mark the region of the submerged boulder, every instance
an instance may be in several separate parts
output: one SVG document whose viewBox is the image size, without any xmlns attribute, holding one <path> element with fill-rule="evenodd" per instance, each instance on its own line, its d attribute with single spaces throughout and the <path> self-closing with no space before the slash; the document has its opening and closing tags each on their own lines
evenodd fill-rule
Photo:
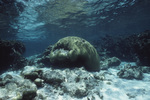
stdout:
<svg viewBox="0 0 150 100">
<path fill-rule="evenodd" d="M 138 65 L 143 66 L 150 66 L 150 30 L 147 30 L 139 34 L 133 34 L 129 36 L 121 36 L 119 37 L 107 35 L 103 37 L 100 37 L 99 40 L 94 40 L 93 43 L 98 51 L 98 52 L 102 59 L 103 58 L 108 57 L 112 57 L 114 56 L 119 58 L 120 60 L 130 62 L 137 62 Z"/>
<path fill-rule="evenodd" d="M 104 70 L 105 70 L 113 66 L 119 66 L 121 62 L 121 60 L 120 59 L 116 57 L 111 57 L 113 58 L 108 58 L 103 61 L 100 61 L 101 69 Z"/>
<path fill-rule="evenodd" d="M 150 66 L 150 30 L 148 30 L 142 33 L 137 35 L 136 38 L 135 42 L 133 47 L 138 59 L 137 64 L 139 65 L 146 66 Z"/>
<path fill-rule="evenodd" d="M 5 73 L 1 75 L 0 76 L 0 81 L 2 86 L 0 86 L 0 100 L 33 100 L 37 94 L 37 89 L 36 85 L 29 80 L 28 79 L 24 79 L 23 77 L 19 75 L 14 73 L 11 73 L 7 72 L 9 73 Z"/>
<path fill-rule="evenodd" d="M 50 62 L 57 65 L 64 66 L 84 66 L 87 70 L 92 71 L 99 71 L 100 69 L 99 56 L 95 48 L 87 41 L 79 37 L 71 36 L 69 36 L 61 39 L 53 46 L 49 56 L 50 58 Z"/>
<path fill-rule="evenodd" d="M 51 44 L 50 46 L 47 47 L 41 56 L 43 57 L 38 58 L 37 61 L 38 64 L 44 64 L 45 66 L 49 66 L 51 64 L 49 60 L 49 55 L 52 48 Z M 36 63 L 35 61 L 37 60 L 34 59 L 33 61 Z"/>
<path fill-rule="evenodd" d="M 150 67 L 148 66 L 141 66 L 142 72 L 145 73 L 150 73 Z"/>
<path fill-rule="evenodd" d="M 132 66 L 129 64 L 128 64 L 123 68 L 125 69 L 120 70 L 117 74 L 120 78 L 131 79 L 136 79 L 141 80 L 143 77 L 143 73 L 140 67 L 136 66 Z"/>
<path fill-rule="evenodd" d="M 92 72 L 92 73 L 86 70 L 85 69 L 84 67 L 71 69 L 67 68 L 63 69 L 45 68 L 39 68 L 36 66 L 26 66 L 20 74 L 21 74 L 21 78 L 24 78 L 24 80 L 27 80 L 33 83 L 37 88 L 37 92 L 36 90 L 37 96 L 34 91 L 35 90 L 29 89 L 29 92 L 26 88 L 26 90 L 22 92 L 21 97 L 25 100 L 33 100 L 27 98 L 34 98 L 35 94 L 36 96 L 34 100 L 40 100 L 44 98 L 44 100 L 49 100 L 50 98 L 48 97 L 58 97 L 58 95 L 63 96 L 66 98 L 66 96 L 68 96 L 81 99 L 85 97 L 91 97 L 95 95 L 96 95 L 100 96 L 100 92 L 99 89 L 95 89 L 95 88 L 100 87 L 102 87 L 101 81 L 102 83 L 104 79 L 105 81 L 105 74 L 102 72 Z M 28 77 L 27 78 L 26 73 L 30 73 L 32 75 L 33 72 L 37 72 L 38 74 L 38 75 L 34 81 L 32 77 Z M 3 78 L 0 77 L 0 86 L 4 86 Z M 7 84 L 13 76 L 7 76 L 8 77 Z M 56 100 L 59 98 L 54 98 L 52 99 Z M 25 81 L 20 80 L 22 81 L 20 83 Z M 29 85 L 33 85 L 31 84 L 29 83 Z"/>
<path fill-rule="evenodd" d="M 24 44 L 18 41 L 12 41 L 0 40 L 0 69 L 1 71 L 8 68 L 13 67 L 11 68 L 17 67 L 17 68 L 23 67 L 27 64 L 27 60 L 21 55 L 25 52 L 25 48 Z"/>
<path fill-rule="evenodd" d="M 60 86 L 61 83 L 65 81 L 65 79 L 64 81 L 65 77 L 63 77 L 63 75 L 59 72 L 48 70 L 46 71 L 44 71 L 42 75 L 42 79 L 46 81 L 45 82 L 57 87 Z"/>
</svg>

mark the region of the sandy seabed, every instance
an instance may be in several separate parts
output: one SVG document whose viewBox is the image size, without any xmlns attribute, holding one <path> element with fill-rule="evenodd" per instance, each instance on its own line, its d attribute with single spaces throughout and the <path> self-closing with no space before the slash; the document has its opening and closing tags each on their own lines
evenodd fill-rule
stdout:
<svg viewBox="0 0 150 100">
<path fill-rule="evenodd" d="M 38 68 L 35 66 L 27 66 L 21 71 L 15 71 L 7 72 L 3 73 L 0 77 L 1 78 L 0 82 L 4 84 L 0 86 L 0 100 L 20 100 L 17 98 L 22 98 L 24 89 L 24 87 L 28 90 L 32 90 L 36 92 L 36 95 L 33 100 L 150 100 L 150 86 L 149 88 L 150 80 L 150 74 L 145 73 L 143 74 L 144 78 L 141 80 L 137 80 L 135 79 L 131 80 L 123 79 L 118 77 L 117 74 L 119 70 L 114 68 L 110 68 L 107 70 L 102 70 L 99 72 L 89 72 L 84 69 L 85 68 L 66 69 L 62 69 L 42 68 Z M 43 80 L 40 87 L 29 77 L 27 77 L 27 74 L 38 71 L 42 71 L 42 75 L 39 77 L 42 81 Z M 124 64 L 126 64 L 124 61 L 120 66 Z M 16 88 L 15 89 L 12 87 L 16 86 Z M 9 82 L 8 79 L 8 74 L 9 76 Z M 10 76 L 12 77 L 10 80 Z M 7 84 L 11 83 L 11 85 Z M 20 94 L 17 93 L 19 92 Z"/>
</svg>

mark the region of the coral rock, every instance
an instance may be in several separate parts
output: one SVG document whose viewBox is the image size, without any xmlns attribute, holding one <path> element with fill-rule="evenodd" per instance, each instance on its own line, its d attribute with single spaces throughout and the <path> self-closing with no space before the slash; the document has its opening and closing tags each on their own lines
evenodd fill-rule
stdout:
<svg viewBox="0 0 150 100">
<path fill-rule="evenodd" d="M 0 71 L 5 70 L 8 68 L 12 67 L 14 68 L 23 67 L 27 64 L 27 60 L 21 55 L 25 52 L 25 47 L 23 43 L 16 41 L 8 41 L 0 40 L 0 51 L 1 49 L 0 56 Z"/>
<path fill-rule="evenodd" d="M 139 79 L 139 80 L 143 78 L 143 73 L 140 67 L 135 66 L 131 66 L 129 63 L 126 67 L 125 65 L 125 68 L 119 71 L 117 74 L 120 78 L 131 79 Z"/>
<path fill-rule="evenodd" d="M 106 60 L 100 62 L 101 66 L 101 69 L 104 70 L 105 70 L 113 66 L 119 66 L 121 62 L 119 58 L 115 57 L 111 57 L 113 58 L 104 59 Z"/>
<path fill-rule="evenodd" d="M 63 66 L 68 66 L 66 65 L 73 66 L 84 66 L 87 70 L 92 71 L 99 71 L 100 69 L 99 56 L 95 48 L 87 41 L 81 38 L 73 36 L 68 36 L 70 37 L 66 37 L 59 40 L 52 48 L 50 55 L 50 61 L 51 63 Z"/>
</svg>

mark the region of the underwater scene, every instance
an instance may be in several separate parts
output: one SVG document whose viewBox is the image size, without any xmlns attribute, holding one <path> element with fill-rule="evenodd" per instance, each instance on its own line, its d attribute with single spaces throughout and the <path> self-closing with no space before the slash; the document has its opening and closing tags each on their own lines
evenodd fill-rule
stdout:
<svg viewBox="0 0 150 100">
<path fill-rule="evenodd" d="M 0 0 L 0 100 L 150 100 L 150 0 Z"/>
</svg>

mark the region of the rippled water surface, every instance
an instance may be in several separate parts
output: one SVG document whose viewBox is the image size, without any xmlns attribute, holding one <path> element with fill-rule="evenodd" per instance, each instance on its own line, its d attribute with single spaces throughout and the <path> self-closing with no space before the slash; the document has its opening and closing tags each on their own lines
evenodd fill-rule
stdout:
<svg viewBox="0 0 150 100">
<path fill-rule="evenodd" d="M 66 36 L 73 35 L 82 37 L 88 40 L 95 40 L 101 36 L 106 34 L 117 35 L 124 35 L 136 33 L 149 29 L 150 24 L 149 22 L 150 18 L 150 14 L 149 10 L 150 0 L 12 0 L 14 1 L 6 0 L 0 0 L 0 9 L 2 9 L 0 15 L 0 23 L 1 23 L 0 27 L 1 31 L 0 36 L 7 39 L 15 39 L 23 41 L 27 44 L 27 47 L 30 51 L 31 49 L 28 42 L 34 41 L 35 46 L 39 43 L 39 39 L 41 44 L 46 44 L 42 46 L 45 48 L 49 43 L 53 44 L 59 39 Z"/>
</svg>

